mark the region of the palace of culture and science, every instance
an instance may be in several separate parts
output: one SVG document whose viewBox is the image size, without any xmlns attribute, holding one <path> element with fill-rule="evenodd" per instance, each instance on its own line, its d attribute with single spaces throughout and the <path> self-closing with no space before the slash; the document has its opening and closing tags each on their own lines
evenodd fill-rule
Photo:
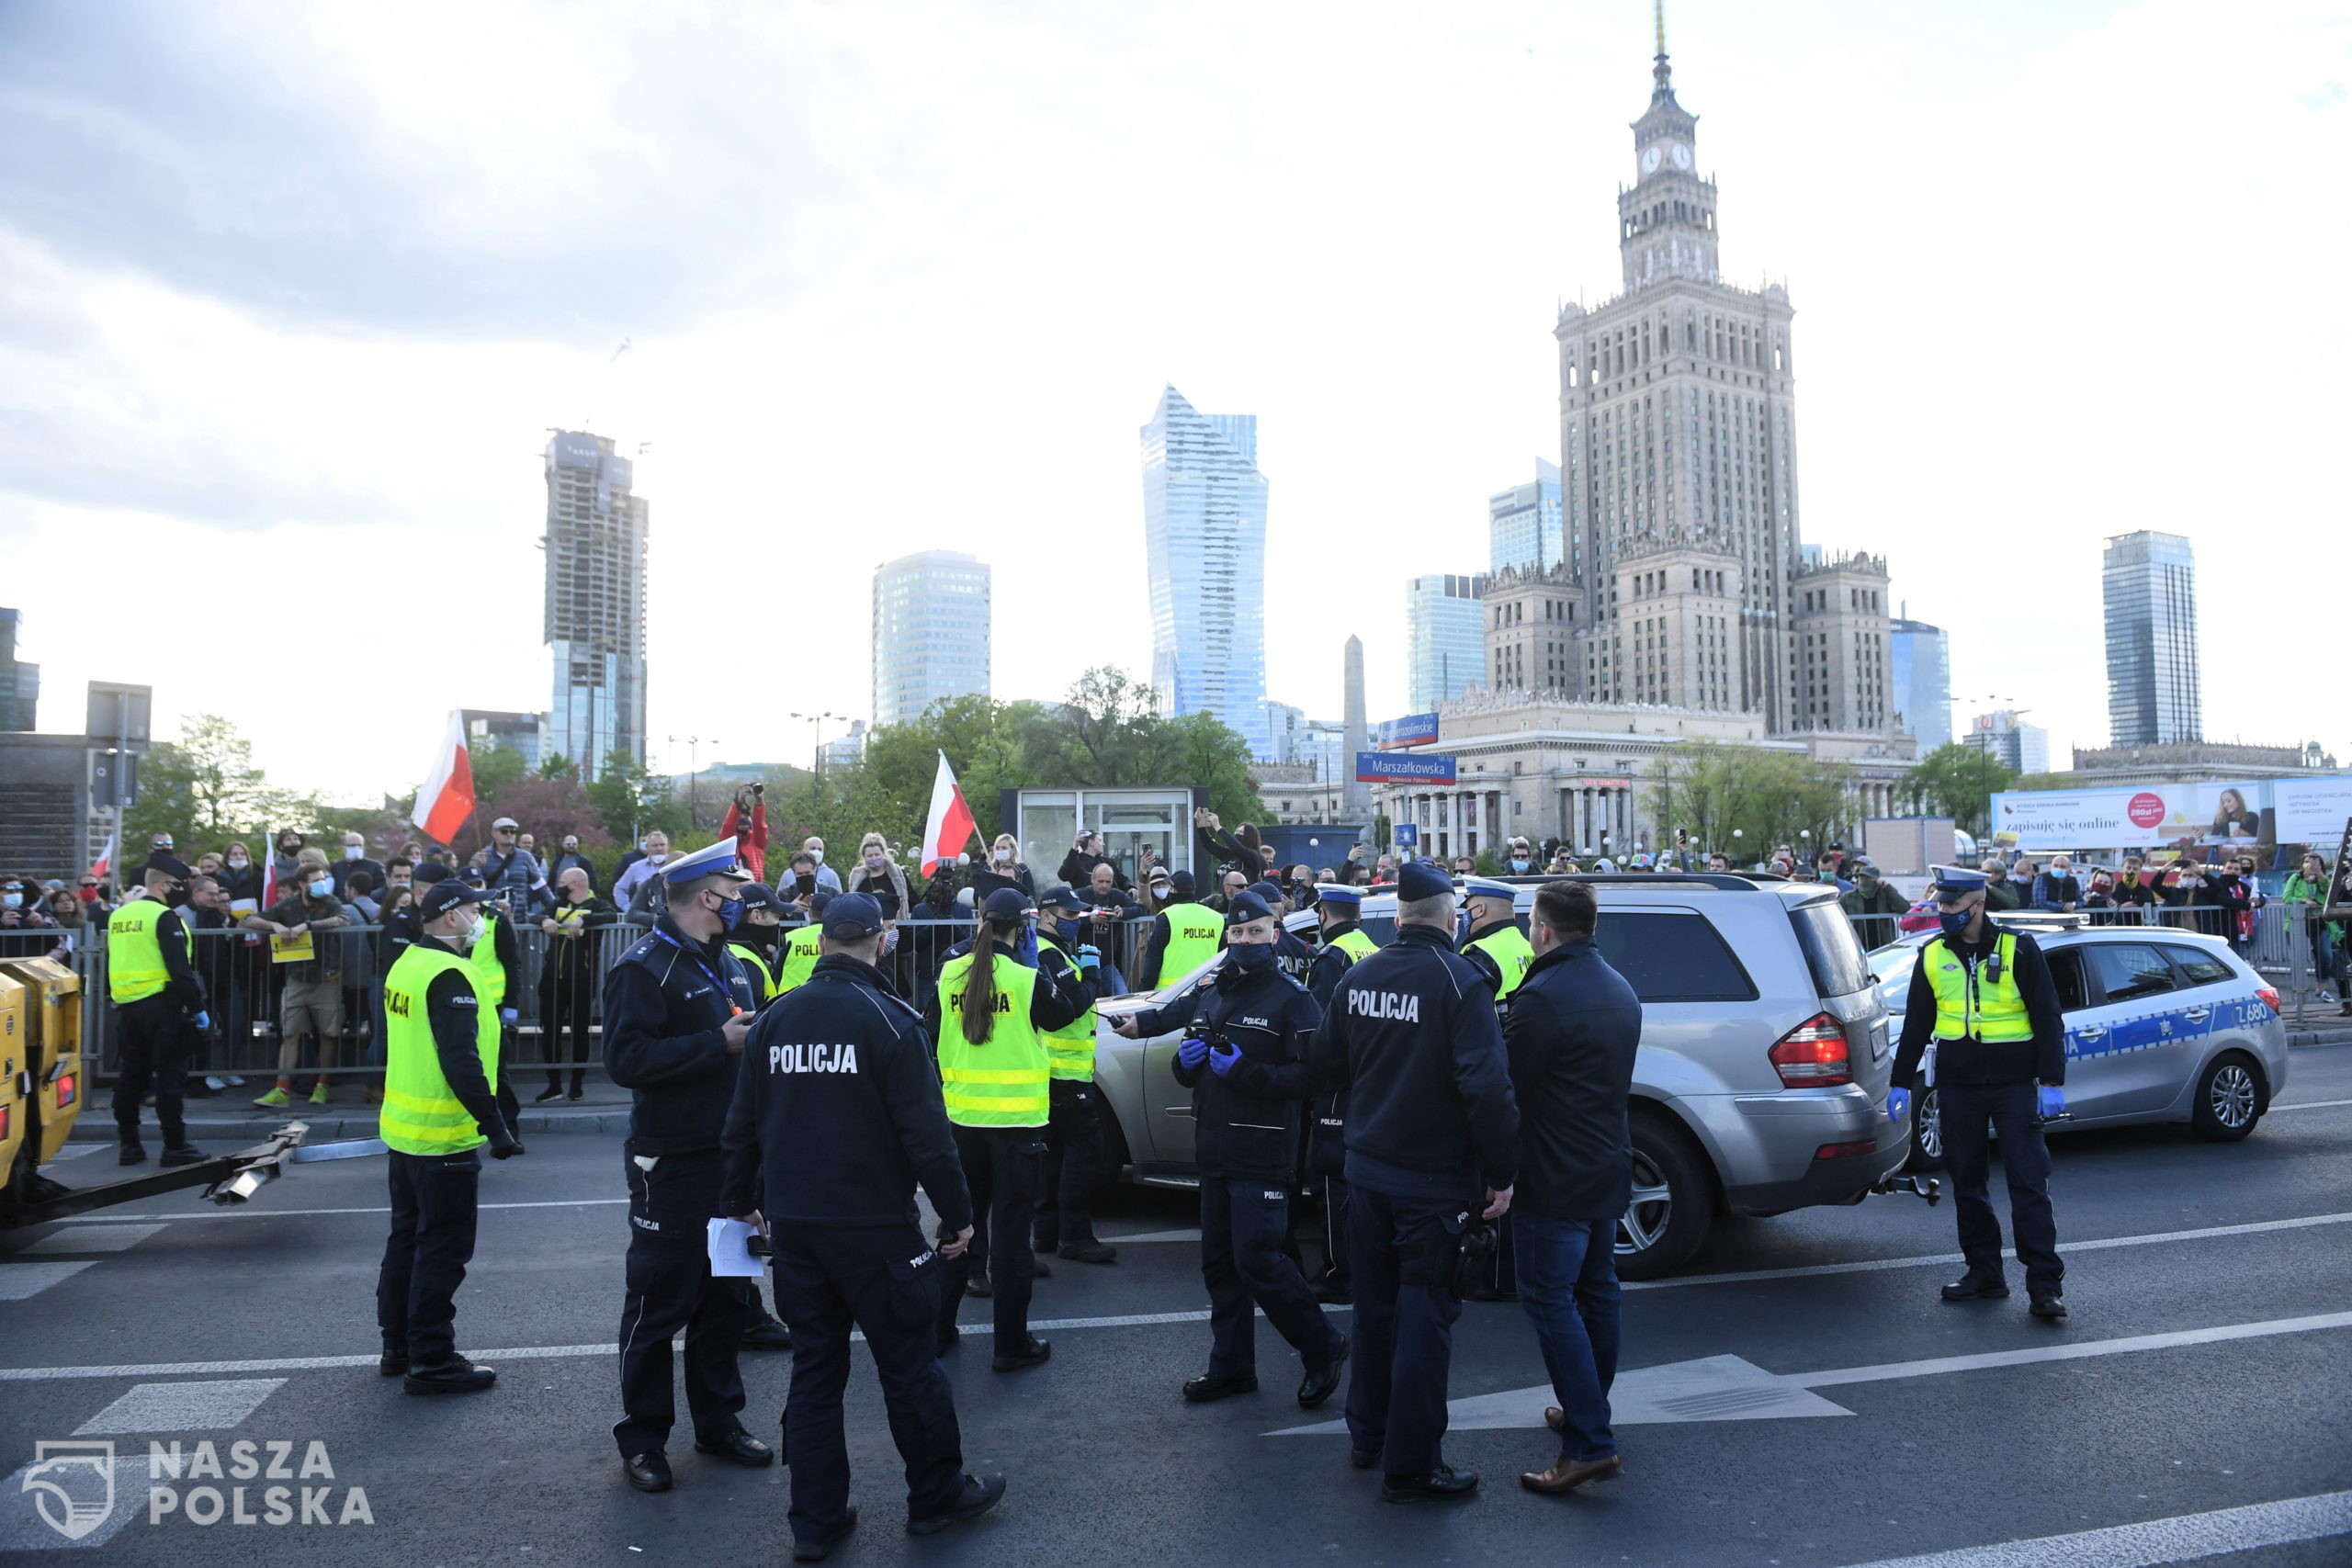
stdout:
<svg viewBox="0 0 2352 1568">
<path fill-rule="evenodd" d="M 1658 760 L 1682 741 L 1713 738 L 1848 764 L 1854 818 L 1887 814 L 1917 748 L 1897 719 L 1889 665 L 1890 602 L 1883 558 L 1807 550 L 1800 524 L 1791 302 L 1782 285 L 1741 288 L 1720 276 L 1717 186 L 1699 172 L 1695 117 L 1677 101 L 1661 28 L 1649 107 L 1633 126 L 1635 179 L 1617 196 L 1623 292 L 1598 307 L 1565 306 L 1555 326 L 1560 373 L 1559 559 L 1499 567 L 1484 580 L 1485 679 L 1441 705 L 1436 751 L 1457 757 L 1457 784 L 1383 786 L 1375 808 L 1420 826 L 1425 852 L 1447 855 L 1498 847 L 1512 836 L 1563 840 L 1582 854 L 1657 848 L 1672 828 L 1657 820 L 1648 784 Z M 1269 785 L 1263 793 L 1278 816 L 1323 815 L 1322 791 Z"/>
</svg>

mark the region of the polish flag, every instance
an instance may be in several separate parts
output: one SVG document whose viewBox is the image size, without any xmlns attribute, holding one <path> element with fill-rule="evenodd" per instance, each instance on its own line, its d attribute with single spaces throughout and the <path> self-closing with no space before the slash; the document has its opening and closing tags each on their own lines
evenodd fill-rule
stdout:
<svg viewBox="0 0 2352 1568">
<path fill-rule="evenodd" d="M 927 878 L 934 874 L 936 867 L 944 861 L 953 861 L 977 835 L 977 824 L 956 780 L 943 750 L 938 753 L 939 761 L 922 845 L 922 874 Z"/>
<path fill-rule="evenodd" d="M 410 818 L 427 839 L 442 844 L 449 843 L 475 806 L 475 795 L 462 713 L 453 710 L 436 757 L 416 798 Z"/>
<path fill-rule="evenodd" d="M 110 834 L 107 844 L 90 870 L 90 875 L 102 881 L 109 875 L 118 851 L 119 829 Z"/>
</svg>

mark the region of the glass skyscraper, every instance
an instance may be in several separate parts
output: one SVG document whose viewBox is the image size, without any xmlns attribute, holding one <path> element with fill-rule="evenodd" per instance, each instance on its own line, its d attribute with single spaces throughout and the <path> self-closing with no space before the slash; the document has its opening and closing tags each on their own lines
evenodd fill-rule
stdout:
<svg viewBox="0 0 2352 1568">
<path fill-rule="evenodd" d="M 1415 714 L 1430 712 L 1484 677 L 1486 575 L 1433 574 L 1410 579 L 1408 587 L 1408 711 Z"/>
<path fill-rule="evenodd" d="M 877 566 L 872 588 L 872 724 L 876 730 L 915 719 L 940 699 L 990 692 L 990 569 L 969 553 L 930 549 Z"/>
<path fill-rule="evenodd" d="M 2102 562 L 2111 745 L 2157 745 L 2201 739 L 2201 710 L 2193 553 L 2188 539 L 2149 530 L 2110 537 Z"/>
<path fill-rule="evenodd" d="M 1948 638 L 1943 628 L 1897 616 L 1891 621 L 1889 630 L 1889 671 L 1893 701 L 1901 726 L 1915 737 L 1920 756 L 1952 740 Z"/>
<path fill-rule="evenodd" d="M 618 750 L 641 766 L 646 756 L 646 601 L 648 502 L 633 494 L 633 462 L 616 452 L 613 439 L 584 432 L 556 432 L 544 457 L 548 502 L 545 535 L 544 637 L 552 661 L 552 696 L 542 751 L 571 759 L 582 782 L 594 782 L 608 754 Z"/>
<path fill-rule="evenodd" d="M 1244 737 L 1254 758 L 1270 759 L 1272 740 L 1267 715 L 1263 627 L 1267 482 L 1258 469 L 1255 415 L 1203 415 L 1170 385 L 1141 434 L 1147 547 L 1154 649 L 1152 682 L 1163 714 L 1209 712 Z"/>
<path fill-rule="evenodd" d="M 1536 479 L 1489 497 L 1490 534 L 1490 571 L 1498 573 L 1508 568 L 1545 570 L 1561 564 L 1565 558 L 1565 536 L 1562 508 L 1561 471 L 1557 465 L 1538 457 Z"/>
</svg>

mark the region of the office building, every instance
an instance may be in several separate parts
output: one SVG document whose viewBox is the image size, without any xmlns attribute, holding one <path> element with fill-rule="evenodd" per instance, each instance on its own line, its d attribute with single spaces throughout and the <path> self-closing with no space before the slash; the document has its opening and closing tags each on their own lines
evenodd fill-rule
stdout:
<svg viewBox="0 0 2352 1568">
<path fill-rule="evenodd" d="M 1267 727 L 1263 631 L 1267 482 L 1258 468 L 1255 415 L 1203 415 L 1171 386 L 1167 388 L 1150 422 L 1141 431 L 1147 554 L 1153 637 L 1153 683 L 1163 714 L 1211 713 L 1245 738 L 1253 758 L 1267 758 L 1272 742 Z"/>
<path fill-rule="evenodd" d="M 869 732 L 865 720 L 852 720 L 849 730 L 843 735 L 822 742 L 818 749 L 818 755 L 821 767 L 827 771 L 856 766 L 862 761 Z"/>
<path fill-rule="evenodd" d="M 2109 539 L 2102 568 L 2111 746 L 2167 745 L 2202 739 L 2193 551 L 2188 538 L 2152 531 L 2138 531 Z"/>
<path fill-rule="evenodd" d="M 1498 573 L 1509 568 L 1539 571 L 1562 565 L 1565 559 L 1565 539 L 1562 517 L 1561 472 L 1556 465 L 1539 457 L 1536 460 L 1537 479 L 1489 497 L 1490 572 Z"/>
<path fill-rule="evenodd" d="M 461 710 L 461 719 L 467 731 L 469 749 L 478 753 L 494 749 L 519 752 L 526 773 L 538 771 L 550 724 L 550 715 L 493 710 Z"/>
<path fill-rule="evenodd" d="M 1296 752 L 1307 725 L 1304 710 L 1298 706 L 1269 699 L 1263 705 L 1269 739 L 1266 750 L 1261 761 L 1287 764 L 1303 761 Z"/>
<path fill-rule="evenodd" d="M 877 566 L 872 585 L 872 726 L 877 730 L 916 719 L 937 701 L 970 694 L 990 694 L 991 590 L 989 567 L 970 554 L 929 549 Z"/>
<path fill-rule="evenodd" d="M 1797 568 L 1790 576 L 1792 692 L 1783 732 L 1823 730 L 1852 734 L 1886 733 L 1895 728 L 1889 652 L 1888 571 L 1883 558 L 1862 554 L 1826 554 Z"/>
<path fill-rule="evenodd" d="M 1428 712 L 1482 681 L 1486 663 L 1486 633 L 1483 601 L 1488 580 L 1485 574 L 1432 574 L 1411 579 L 1408 584 L 1407 624 L 1408 643 L 1408 709 L 1415 713 Z"/>
<path fill-rule="evenodd" d="M 557 432 L 544 457 L 548 503 L 542 546 L 545 552 L 544 638 L 551 652 L 553 687 L 543 752 L 571 758 L 583 783 L 595 780 L 606 756 L 617 750 L 642 767 L 646 753 L 645 606 L 648 507 L 633 491 L 633 462 L 616 454 L 611 438 L 582 432 Z"/>
<path fill-rule="evenodd" d="M 2022 774 L 2038 774 L 2049 772 L 2048 731 L 2043 728 L 2024 723 L 2018 710 L 2000 710 L 1976 716 L 1962 741 L 1970 747 L 1990 750 L 1996 759 Z"/>
<path fill-rule="evenodd" d="M 0 732 L 30 732 L 37 728 L 36 717 L 40 687 L 40 665 L 20 660 L 17 646 L 22 626 L 22 612 L 12 608 L 0 608 Z"/>
<path fill-rule="evenodd" d="M 1897 615 L 1889 624 L 1889 671 L 1899 728 L 1914 736 L 1921 755 L 1952 740 L 1948 636 L 1943 629 Z"/>
</svg>

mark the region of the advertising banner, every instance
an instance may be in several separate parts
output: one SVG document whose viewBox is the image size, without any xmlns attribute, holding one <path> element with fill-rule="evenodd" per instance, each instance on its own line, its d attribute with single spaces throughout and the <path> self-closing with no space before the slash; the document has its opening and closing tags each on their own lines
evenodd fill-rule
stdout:
<svg viewBox="0 0 2352 1568">
<path fill-rule="evenodd" d="M 1376 728 L 1374 739 L 1376 748 L 1382 751 L 1417 745 L 1436 743 L 1439 737 L 1439 716 L 1434 711 L 1381 722 Z"/>
<path fill-rule="evenodd" d="M 1356 752 L 1356 781 L 1367 783 L 1422 784 L 1452 785 L 1457 781 L 1456 758 L 1449 754 L 1388 754 L 1378 751 Z"/>
<path fill-rule="evenodd" d="M 2269 845 L 2278 840 L 2266 783 L 2252 782 L 2162 784 L 2104 790 L 1998 793 L 1993 796 L 1995 840 L 2029 853 L 2064 850 L 2121 849 L 2174 845 Z"/>
<path fill-rule="evenodd" d="M 2346 820 L 2352 818 L 2352 774 L 2306 779 L 2276 780 L 2271 784 L 2279 841 L 2323 846 L 2331 856 L 2345 832 Z"/>
</svg>

